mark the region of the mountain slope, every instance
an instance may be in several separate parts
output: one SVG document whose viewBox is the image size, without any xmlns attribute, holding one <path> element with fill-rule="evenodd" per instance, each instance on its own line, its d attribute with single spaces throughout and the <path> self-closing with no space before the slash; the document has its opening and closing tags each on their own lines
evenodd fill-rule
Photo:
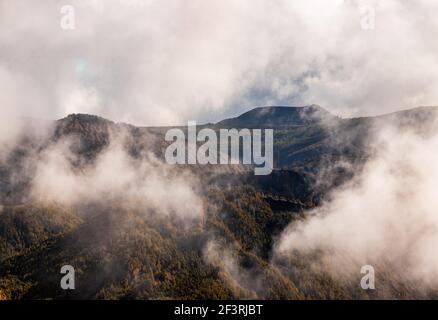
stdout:
<svg viewBox="0 0 438 320">
<path fill-rule="evenodd" d="M 217 127 L 228 128 L 283 128 L 297 126 L 304 126 L 318 123 L 322 121 L 334 121 L 338 119 L 327 111 L 319 106 L 315 105 L 300 107 L 272 106 L 273 107 L 261 107 L 255 108 L 237 117 L 223 120 L 215 124 Z"/>
<path fill-rule="evenodd" d="M 394 275 L 388 274 L 383 286 L 374 292 L 365 292 L 352 282 L 344 282 L 323 271 L 310 268 L 313 257 L 296 255 L 286 258 L 273 257 L 273 246 L 277 237 L 290 223 L 306 219 L 305 213 L 318 206 L 333 189 L 349 180 L 358 172 L 368 156 L 374 130 L 384 122 L 424 130 L 432 124 L 437 108 L 422 108 L 376 117 L 340 119 L 317 106 L 299 108 L 287 107 L 256 108 L 236 118 L 224 120 L 210 127 L 215 130 L 231 127 L 242 128 L 274 128 L 274 170 L 270 176 L 254 176 L 251 170 L 230 166 L 229 171 L 219 166 L 172 166 L 168 182 L 182 174 L 186 180 L 195 179 L 199 183 L 197 193 L 202 203 L 202 219 L 189 227 L 177 219 L 157 215 L 160 204 L 165 207 L 174 195 L 172 186 L 163 190 L 164 195 L 156 206 L 149 207 L 139 200 L 154 192 L 155 185 L 133 200 L 107 191 L 91 201 L 82 201 L 70 206 L 59 203 L 48 203 L 28 195 L 38 162 L 45 161 L 44 154 L 58 144 L 67 144 L 69 152 L 56 155 L 67 158 L 67 166 L 84 177 L 115 140 L 121 143 L 131 165 L 149 161 L 149 153 L 154 153 L 158 161 L 163 161 L 163 152 L 168 143 L 163 139 L 168 127 L 142 128 L 113 122 L 91 115 L 71 115 L 54 123 L 51 133 L 43 140 L 33 141 L 31 135 L 22 141 L 6 162 L 0 164 L 0 262 L 0 298 L 111 299 L 245 299 L 250 298 L 279 299 L 433 297 L 433 293 L 421 293 L 412 286 L 407 288 L 401 283 L 388 281 Z M 70 292 L 59 289 L 60 267 L 66 264 L 75 265 L 78 288 Z M 126 171 L 119 170 L 104 183 L 109 184 L 124 177 Z M 164 171 L 169 167 L 154 164 L 148 170 Z M 189 200 L 182 196 L 179 206 L 184 207 Z M 156 176 L 148 175 L 143 179 L 156 180 Z M 336 163 L 349 164 L 339 168 Z M 117 160 L 109 158 L 108 165 Z"/>
</svg>

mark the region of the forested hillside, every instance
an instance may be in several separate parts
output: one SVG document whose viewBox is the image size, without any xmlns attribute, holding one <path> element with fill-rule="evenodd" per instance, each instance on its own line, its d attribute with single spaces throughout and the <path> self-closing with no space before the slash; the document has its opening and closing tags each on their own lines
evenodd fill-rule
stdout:
<svg viewBox="0 0 438 320">
<path fill-rule="evenodd" d="M 171 166 L 163 162 L 163 153 L 168 143 L 164 139 L 166 127 L 146 128 L 117 123 L 91 115 L 72 115 L 51 124 L 42 134 L 35 136 L 33 131 L 24 132 L 17 145 L 0 164 L 0 299 L 245 299 L 249 298 L 278 299 L 388 298 L 435 297 L 435 292 L 420 290 L 409 282 L 403 282 L 389 269 L 379 273 L 381 284 L 375 291 L 364 291 L 359 287 L 360 273 L 343 278 L 313 267 L 317 254 L 292 253 L 286 257 L 276 254 L 275 245 L 282 232 L 296 221 L 304 221 L 336 188 L 340 188 L 359 172 L 373 152 L 370 140 L 376 127 L 386 121 L 427 131 L 428 120 L 437 110 L 422 108 L 375 118 L 340 119 L 317 106 L 299 108 L 260 108 L 236 118 L 209 125 L 212 129 L 268 127 L 274 129 L 274 170 L 269 176 L 255 176 L 250 168 L 237 165 L 215 167 L 196 165 Z M 76 273 L 76 290 L 67 291 L 60 288 L 60 268 L 64 265 L 73 265 Z"/>
</svg>

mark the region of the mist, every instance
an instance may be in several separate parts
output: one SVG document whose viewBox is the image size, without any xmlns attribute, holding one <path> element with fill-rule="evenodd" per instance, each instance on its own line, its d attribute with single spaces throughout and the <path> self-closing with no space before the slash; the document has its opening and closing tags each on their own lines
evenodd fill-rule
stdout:
<svg viewBox="0 0 438 320">
<path fill-rule="evenodd" d="M 375 134 L 369 138 L 369 148 L 373 150 L 371 157 L 352 180 L 331 192 L 322 205 L 306 213 L 306 219 L 292 223 L 282 234 L 276 244 L 275 253 L 278 257 L 291 255 L 295 252 L 306 254 L 318 253 L 319 258 L 313 261 L 313 267 L 347 279 L 360 276 L 360 268 L 364 265 L 371 265 L 381 272 L 393 271 L 404 281 L 414 282 L 424 288 L 435 288 L 438 283 L 438 260 L 435 253 L 438 242 L 438 218 L 437 214 L 438 202 L 436 195 L 438 176 L 438 155 L 436 151 L 438 147 L 438 137 L 435 118 L 432 132 L 421 132 L 392 125 L 380 125 Z"/>
<path fill-rule="evenodd" d="M 76 206 L 88 203 L 113 203 L 128 209 L 132 208 L 139 209 L 149 216 L 155 215 L 162 218 L 177 219 L 189 225 L 193 222 L 199 222 L 202 216 L 202 203 L 196 185 L 196 180 L 193 175 L 183 170 L 178 171 L 162 162 L 151 152 L 145 152 L 141 157 L 135 158 L 128 154 L 126 147 L 129 136 L 121 134 L 117 136 L 112 136 L 109 145 L 90 163 L 82 163 L 78 166 L 72 164 L 84 159 L 71 151 L 71 146 L 78 142 L 70 138 L 65 138 L 52 145 L 41 153 L 27 160 L 35 162 L 29 197 L 34 201 L 51 201 L 69 206 Z"/>
<path fill-rule="evenodd" d="M 164 163 L 140 127 L 134 128 L 143 141 L 136 140 L 122 129 L 122 122 L 139 126 L 184 125 L 189 121 L 211 123 L 239 114 L 256 106 L 277 105 L 297 106 L 319 104 L 337 118 L 317 123 L 334 134 L 330 140 L 319 140 L 316 148 L 310 140 L 302 159 L 319 152 L 321 145 L 328 141 L 343 149 L 346 140 L 339 126 L 345 118 L 382 114 L 417 106 L 437 105 L 438 97 L 438 41 L 437 1 L 421 0 L 414 3 L 394 0 L 275 0 L 165 0 L 71 0 L 68 4 L 53 0 L 30 1 L 0 0 L 0 167 L 1 207 L 54 203 L 77 210 L 81 217 L 90 213 L 109 214 L 137 223 L 143 218 L 148 222 L 133 235 L 147 235 L 144 253 L 166 242 L 166 250 L 158 250 L 137 264 L 147 265 L 150 282 L 172 282 L 183 268 L 171 265 L 167 257 L 177 252 L 187 271 L 194 271 L 193 265 L 209 266 L 236 296 L 248 298 L 270 297 L 262 293 L 276 278 L 285 291 L 304 298 L 307 288 L 297 288 L 276 264 L 276 259 L 300 253 L 314 258 L 305 268 L 327 272 L 337 278 L 356 279 L 363 265 L 375 265 L 377 273 L 390 270 L 405 280 L 427 289 L 438 286 L 438 259 L 434 251 L 438 244 L 438 152 L 438 121 L 433 122 L 432 131 L 412 130 L 388 117 L 377 123 L 366 143 L 368 159 L 359 166 L 344 159 L 318 168 L 315 185 L 329 191 L 321 205 L 306 198 L 306 207 L 317 206 L 303 213 L 304 219 L 296 219 L 275 239 L 272 251 L 262 255 L 249 245 L 243 250 L 222 218 L 230 212 L 213 211 L 218 218 L 210 227 L 223 231 L 224 238 L 209 233 L 204 207 L 222 205 L 208 198 L 208 189 L 216 187 L 213 180 L 222 173 L 229 193 L 234 194 L 235 181 L 244 175 L 244 166 L 210 168 L 198 171 Z M 108 146 L 92 148 L 93 160 L 76 152 L 82 142 L 67 133 L 55 136 L 52 129 L 62 122 L 52 122 L 73 113 L 92 114 L 115 120 L 120 132 L 110 135 Z M 265 197 L 250 194 L 241 199 L 248 201 L 258 200 L 272 216 L 264 217 L 256 237 L 263 238 L 263 249 L 270 250 L 270 232 L 284 221 L 269 220 L 276 214 Z M 354 173 L 354 177 L 333 190 L 333 167 Z M 74 10 L 74 28 L 68 31 L 61 26 L 63 5 L 70 5 Z M 83 231 L 92 238 L 99 227 L 84 219 L 85 224 L 72 235 L 80 238 Z M 304 204 L 293 195 L 283 203 L 299 208 Z M 164 232 L 158 220 L 176 224 Z M 285 157 L 293 155 L 296 141 L 279 141 L 292 144 Z M 133 145 L 143 152 L 134 156 L 127 150 Z M 98 234 L 95 239 L 103 238 L 112 244 L 111 234 Z M 119 220 L 115 220 L 104 232 L 117 229 Z M 159 266 L 160 274 L 153 274 L 152 267 Z M 128 212 L 142 213 L 133 219 Z M 126 234 L 133 230 L 128 222 Z M 254 214 L 256 209 L 251 208 L 246 214 Z M 267 220 L 277 223 L 264 225 Z"/>
</svg>

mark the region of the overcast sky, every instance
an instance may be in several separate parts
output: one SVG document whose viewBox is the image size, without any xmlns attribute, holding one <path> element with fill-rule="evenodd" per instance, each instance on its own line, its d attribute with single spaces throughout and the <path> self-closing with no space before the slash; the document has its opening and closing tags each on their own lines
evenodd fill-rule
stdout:
<svg viewBox="0 0 438 320">
<path fill-rule="evenodd" d="M 159 125 L 182 124 L 188 120 L 213 121 L 262 105 L 296 105 L 317 104 L 340 116 L 373 115 L 421 105 L 438 105 L 438 18 L 438 2 L 434 0 L 405 1 L 279 0 L 68 0 L 0 0 L 0 106 L 3 120 L 9 115 L 24 115 L 55 119 L 77 112 L 97 114 L 115 120 L 141 125 Z M 70 13 L 60 13 L 63 5 L 73 5 L 75 17 L 74 29 L 63 29 L 60 22 Z"/>
</svg>

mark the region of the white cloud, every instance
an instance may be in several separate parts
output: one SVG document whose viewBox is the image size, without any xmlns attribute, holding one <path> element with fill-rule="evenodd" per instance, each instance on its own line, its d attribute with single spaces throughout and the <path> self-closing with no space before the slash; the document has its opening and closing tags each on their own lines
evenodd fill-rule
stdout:
<svg viewBox="0 0 438 320">
<path fill-rule="evenodd" d="M 304 104 L 317 103 L 343 115 L 374 114 L 411 106 L 436 104 L 438 100 L 438 63 L 436 59 L 438 44 L 434 40 L 438 30 L 438 23 L 433 14 L 438 5 L 432 0 L 409 3 L 402 1 L 324 1 L 320 0 L 278 1 L 255 0 L 223 1 L 142 0 L 125 2 L 117 0 L 69 1 L 76 9 L 76 29 L 67 31 L 60 28 L 60 2 L 52 0 L 19 2 L 11 0 L 1 0 L 0 7 L 0 69 L 9 86 L 16 89 L 5 92 L 0 101 L 2 112 L 6 114 L 13 109 L 22 114 L 58 118 L 72 112 L 92 112 L 116 120 L 148 125 L 184 123 L 188 119 L 216 120 L 225 114 L 234 114 L 253 104 Z M 374 30 L 362 30 L 360 8 L 365 5 L 375 7 L 376 25 Z M 81 98 L 73 98 L 78 92 L 87 93 Z M 92 100 L 90 105 L 83 100 Z"/>
<path fill-rule="evenodd" d="M 289 254 L 296 250 L 303 253 L 319 252 L 321 267 L 343 277 L 349 273 L 359 275 L 360 267 L 367 264 L 378 266 L 381 272 L 391 270 L 401 275 L 404 280 L 418 281 L 426 286 L 436 286 L 438 277 L 438 260 L 435 253 L 438 239 L 438 199 L 436 195 L 438 177 L 437 162 L 438 134 L 426 137 L 409 132 L 385 128 L 381 130 L 372 142 L 377 151 L 376 156 L 367 163 L 363 171 L 355 179 L 339 189 L 334 191 L 329 200 L 309 214 L 307 220 L 291 224 L 277 243 L 276 254 Z"/>
<path fill-rule="evenodd" d="M 69 150 L 74 141 L 62 140 L 52 146 L 39 155 L 28 160 L 35 164 L 35 174 L 32 179 L 31 188 L 31 199 L 38 201 L 54 201 L 66 205 L 78 205 L 88 203 L 101 203 L 104 198 L 106 204 L 113 203 L 126 208 L 134 208 L 150 215 L 154 214 L 163 217 L 178 218 L 188 224 L 199 221 L 203 215 L 202 201 L 196 191 L 196 181 L 189 173 L 182 171 L 177 172 L 175 168 L 164 164 L 149 153 L 136 160 L 130 157 L 123 146 L 125 141 L 123 135 L 119 137 L 112 137 L 109 147 L 99 154 L 93 164 L 83 165 L 80 169 L 72 166 L 71 161 L 77 157 Z"/>
</svg>

